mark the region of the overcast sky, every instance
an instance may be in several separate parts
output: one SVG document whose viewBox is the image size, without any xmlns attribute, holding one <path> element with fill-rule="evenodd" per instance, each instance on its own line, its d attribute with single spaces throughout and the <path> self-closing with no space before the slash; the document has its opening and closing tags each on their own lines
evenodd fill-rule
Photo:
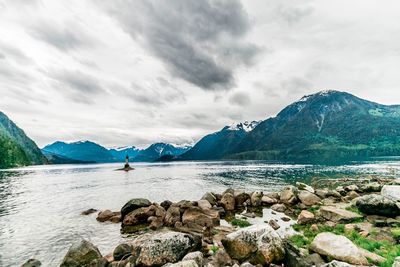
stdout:
<svg viewBox="0 0 400 267">
<path fill-rule="evenodd" d="M 193 143 L 204 135 L 236 122 L 247 120 L 261 120 L 274 115 L 287 105 L 305 95 L 328 89 L 346 91 L 367 99 L 386 104 L 400 103 L 400 1 L 344 0 L 297 0 L 171 0 L 167 1 L 137 0 L 0 0 L 0 111 L 4 112 L 41 146 L 57 140 L 70 141 L 89 139 L 107 146 L 132 145 L 141 147 L 159 141 L 181 144 Z"/>
</svg>

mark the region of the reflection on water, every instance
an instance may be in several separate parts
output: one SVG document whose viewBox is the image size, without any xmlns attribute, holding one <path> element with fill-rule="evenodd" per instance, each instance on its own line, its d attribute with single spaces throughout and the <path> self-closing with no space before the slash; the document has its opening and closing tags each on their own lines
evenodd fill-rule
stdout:
<svg viewBox="0 0 400 267">
<path fill-rule="evenodd" d="M 313 179 L 324 177 L 331 178 L 355 175 L 375 175 L 394 176 L 400 168 L 400 164 L 396 161 L 372 162 L 342 166 L 321 166 L 281 164 L 252 161 L 245 162 L 186 162 L 147 164 L 136 164 L 134 171 L 127 173 L 113 170 L 121 166 L 114 164 L 71 165 L 38 166 L 14 170 L 0 171 L 0 266 L 18 266 L 31 257 L 40 259 L 44 266 L 58 266 L 71 243 L 81 237 L 91 240 L 104 254 L 109 253 L 124 237 L 119 234 L 119 224 L 99 223 L 95 220 L 96 215 L 81 216 L 80 212 L 90 208 L 119 210 L 126 201 L 135 197 L 144 197 L 157 202 L 167 199 L 174 201 L 185 199 L 197 200 L 207 191 L 221 192 L 228 187 L 240 188 L 249 191 L 257 190 L 266 191 L 276 190 L 289 183 L 293 183 L 298 180 L 309 182 Z"/>
</svg>

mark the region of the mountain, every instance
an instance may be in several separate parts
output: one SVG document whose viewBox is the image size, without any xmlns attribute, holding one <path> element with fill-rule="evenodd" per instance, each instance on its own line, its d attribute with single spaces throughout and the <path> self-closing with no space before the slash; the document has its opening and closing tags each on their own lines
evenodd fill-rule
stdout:
<svg viewBox="0 0 400 267">
<path fill-rule="evenodd" d="M 93 163 L 95 162 L 77 160 L 68 158 L 61 155 L 56 154 L 48 152 L 42 151 L 44 155 L 50 164 L 86 164 Z"/>
<path fill-rule="evenodd" d="M 156 143 L 151 145 L 147 148 L 143 150 L 139 151 L 138 155 L 133 159 L 133 161 L 140 162 L 150 162 L 155 161 L 164 156 L 170 155 L 171 156 L 176 157 L 174 156 L 179 156 L 189 150 L 190 148 L 189 146 L 185 146 L 181 147 L 172 145 L 171 144 L 161 143 Z"/>
<path fill-rule="evenodd" d="M 21 129 L 4 114 L 5 113 L 0 112 L 0 168 L 15 167 L 19 166 L 30 165 L 43 164 L 47 162 L 40 150 L 34 142 L 28 137 L 26 135 L 22 129 Z"/>
<path fill-rule="evenodd" d="M 180 147 L 164 143 L 156 143 L 151 145 L 147 148 L 142 150 L 135 147 L 120 147 L 108 149 L 96 143 L 89 141 L 83 141 L 68 143 L 58 141 L 54 143 L 46 146 L 42 150 L 45 155 L 49 157 L 50 161 L 54 164 L 53 159 L 61 163 L 64 159 L 68 163 L 72 160 L 78 161 L 78 163 L 91 163 L 95 162 L 99 163 L 112 162 L 121 162 L 125 160 L 126 155 L 129 155 L 130 161 L 143 162 L 151 162 L 156 160 L 162 156 L 167 155 L 177 156 L 187 151 L 191 147 Z"/>
<path fill-rule="evenodd" d="M 141 150 L 133 146 L 131 147 L 121 147 L 113 148 L 109 149 L 109 151 L 113 157 L 115 161 L 124 161 L 126 156 L 128 155 L 130 159 L 132 159 L 136 157 L 140 151 Z"/>
<path fill-rule="evenodd" d="M 41 150 L 45 153 L 50 153 L 70 159 L 89 162 L 99 162 L 97 163 L 111 162 L 115 161 L 113 156 L 111 152 L 102 146 L 93 142 L 89 141 L 81 141 L 69 143 L 58 141 L 46 146 Z"/>
<path fill-rule="evenodd" d="M 379 156 L 387 156 L 400 155 L 400 105 L 383 105 L 362 99 L 348 93 L 330 90 L 306 96 L 283 109 L 276 117 L 270 118 L 262 122 L 250 132 L 227 154 L 222 155 L 226 158 L 235 159 L 261 159 L 284 160 L 296 160 L 329 162 L 339 160 L 349 160 Z"/>
<path fill-rule="evenodd" d="M 184 160 L 208 160 L 219 159 L 230 152 L 242 141 L 245 136 L 260 123 L 256 121 L 249 122 L 245 122 L 231 125 L 232 126 L 225 126 L 222 130 L 208 135 L 204 137 L 198 142 L 189 150 L 185 153 L 178 158 Z"/>
</svg>

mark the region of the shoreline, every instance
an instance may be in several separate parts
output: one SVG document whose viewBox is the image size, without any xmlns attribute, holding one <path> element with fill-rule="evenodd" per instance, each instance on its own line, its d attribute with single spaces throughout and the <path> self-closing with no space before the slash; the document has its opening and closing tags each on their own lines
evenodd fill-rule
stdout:
<svg viewBox="0 0 400 267">
<path fill-rule="evenodd" d="M 287 186 L 279 192 L 263 193 L 229 189 L 220 194 L 208 192 L 199 201 L 189 201 L 152 203 L 146 199 L 133 199 L 126 203 L 118 213 L 107 210 L 98 213 L 97 220 L 101 222 L 109 221 L 121 224 L 121 231 L 132 236 L 126 238 L 126 243 L 120 244 L 111 252 L 104 257 L 98 252 L 95 260 L 99 266 L 161 266 L 167 264 L 176 264 L 170 266 L 220 266 L 284 264 L 288 266 L 337 266 L 327 259 L 343 261 L 350 264 L 366 266 L 373 262 L 379 266 L 389 266 L 396 258 L 391 254 L 400 252 L 399 240 L 400 236 L 400 206 L 399 202 L 386 196 L 397 197 L 400 193 L 400 179 L 371 179 L 357 181 L 351 180 L 338 181 L 344 185 L 333 188 L 315 188 L 298 182 L 296 186 Z M 340 255 L 335 247 L 324 247 L 324 238 L 333 243 L 339 237 L 344 239 L 339 242 L 346 244 L 356 252 L 358 259 L 348 255 Z M 81 266 L 66 264 L 73 254 L 71 249 L 87 249 L 98 250 L 91 244 L 82 241 L 72 246 L 61 266 Z M 377 249 L 361 250 L 371 244 L 393 247 L 393 251 L 387 255 Z M 171 244 L 185 252 L 181 255 L 169 250 Z M 196 253 L 196 261 L 185 259 L 186 254 Z M 381 208 L 373 210 L 373 206 L 391 207 L 385 214 Z M 167 244 L 161 251 L 154 251 L 156 245 L 160 246 Z M 271 242 L 263 243 L 264 238 Z M 122 250 L 123 258 L 118 254 Z M 375 197 L 372 202 L 368 198 Z M 326 233 L 334 233 L 332 237 Z"/>
</svg>

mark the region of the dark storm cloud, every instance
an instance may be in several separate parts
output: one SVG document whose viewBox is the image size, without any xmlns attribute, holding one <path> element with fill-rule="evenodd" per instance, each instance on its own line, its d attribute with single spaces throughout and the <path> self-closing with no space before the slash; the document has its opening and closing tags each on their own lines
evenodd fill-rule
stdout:
<svg viewBox="0 0 400 267">
<path fill-rule="evenodd" d="M 164 62 L 170 73 L 202 88 L 212 90 L 232 87 L 234 83 L 234 72 L 237 67 L 244 64 L 251 64 L 254 57 L 258 51 L 257 47 L 241 40 L 250 28 L 249 19 L 240 2 L 236 0 L 215 0 L 193 1 L 179 0 L 165 1 L 132 0 L 130 1 L 104 2 L 107 9 L 121 24 L 124 29 L 135 39 L 142 42 L 155 55 Z"/>
<path fill-rule="evenodd" d="M 94 42 L 88 34 L 81 30 L 78 29 L 82 28 L 74 23 L 62 25 L 53 24 L 53 23 L 49 21 L 43 22 L 43 21 L 32 26 L 27 32 L 34 37 L 47 43 L 61 50 L 65 51 L 82 47 L 88 47 L 93 46 Z"/>
<path fill-rule="evenodd" d="M 237 92 L 235 93 L 229 97 L 229 103 L 241 106 L 246 106 L 250 104 L 251 102 L 250 96 L 245 92 Z"/>
</svg>

